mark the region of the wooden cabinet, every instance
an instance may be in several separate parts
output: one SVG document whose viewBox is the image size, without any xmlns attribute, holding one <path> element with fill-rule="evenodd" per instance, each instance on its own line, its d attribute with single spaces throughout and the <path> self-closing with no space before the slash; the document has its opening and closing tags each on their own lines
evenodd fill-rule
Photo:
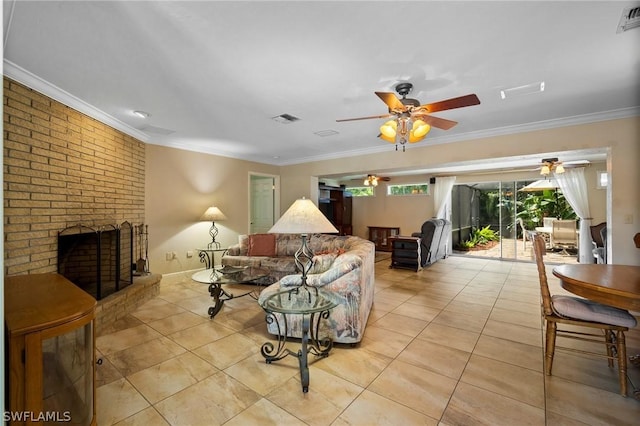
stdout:
<svg viewBox="0 0 640 426">
<path fill-rule="evenodd" d="M 338 230 L 340 235 L 352 235 L 352 200 L 351 193 L 345 190 L 344 186 L 339 187 L 335 187 L 323 185 L 319 185 L 319 195 L 318 204 L 319 208 L 329 220 Z"/>
<path fill-rule="evenodd" d="M 396 237 L 391 237 L 390 239 L 392 250 L 391 264 L 389 268 L 402 268 L 414 270 L 416 272 L 422 269 L 421 264 L 421 238 L 417 237 L 405 237 L 400 236 Z"/>
<path fill-rule="evenodd" d="M 94 335 L 95 299 L 58 273 L 14 276 L 5 278 L 5 326 L 7 343 L 6 352 L 7 376 L 5 386 L 8 392 L 7 410 L 13 417 L 9 424 L 22 424 L 67 422 L 80 425 L 96 425 L 95 394 L 95 339 Z M 25 419 L 25 413 L 29 415 L 29 419 Z"/>
<path fill-rule="evenodd" d="M 400 235 L 400 227 L 375 227 L 369 226 L 369 240 L 373 242 L 377 251 L 384 251 L 388 252 L 392 251 L 391 243 L 390 238 Z"/>
</svg>

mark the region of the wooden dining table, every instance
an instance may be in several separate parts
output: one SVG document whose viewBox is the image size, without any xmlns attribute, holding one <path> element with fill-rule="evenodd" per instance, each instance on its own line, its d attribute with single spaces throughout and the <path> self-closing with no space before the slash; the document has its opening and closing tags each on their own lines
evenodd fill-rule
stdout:
<svg viewBox="0 0 640 426">
<path fill-rule="evenodd" d="M 561 287 L 570 292 L 596 302 L 640 313 L 640 266 L 605 264 L 565 264 L 553 268 L 553 275 L 561 279 Z"/>
<path fill-rule="evenodd" d="M 561 287 L 570 292 L 590 300 L 615 307 L 632 311 L 637 314 L 640 310 L 640 266 L 605 264 L 566 264 L 553 268 L 553 275 L 560 279 Z M 640 366 L 640 354 L 628 357 L 633 365 Z M 635 399 L 640 399 L 640 389 L 635 389 L 634 394 Z"/>
</svg>

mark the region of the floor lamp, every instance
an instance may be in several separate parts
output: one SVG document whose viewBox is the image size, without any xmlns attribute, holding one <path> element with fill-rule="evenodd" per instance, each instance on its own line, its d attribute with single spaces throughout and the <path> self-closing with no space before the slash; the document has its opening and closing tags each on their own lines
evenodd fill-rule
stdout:
<svg viewBox="0 0 640 426">
<path fill-rule="evenodd" d="M 208 244 L 207 249 L 220 249 L 220 243 L 215 241 L 218 233 L 218 230 L 214 222 L 219 221 L 226 220 L 227 218 L 220 210 L 218 207 L 212 206 L 207 209 L 204 214 L 200 217 L 200 221 L 211 221 L 212 223 L 209 233 L 211 237 L 212 241 Z"/>
<path fill-rule="evenodd" d="M 338 233 L 338 231 L 333 225 L 316 206 L 311 200 L 303 198 L 295 201 L 273 226 L 268 232 L 271 233 L 277 233 L 300 234 L 302 239 L 302 244 L 294 256 L 296 267 L 302 272 L 302 285 L 306 286 L 307 275 L 312 265 L 313 252 L 308 245 L 308 235 L 319 233 Z"/>
</svg>

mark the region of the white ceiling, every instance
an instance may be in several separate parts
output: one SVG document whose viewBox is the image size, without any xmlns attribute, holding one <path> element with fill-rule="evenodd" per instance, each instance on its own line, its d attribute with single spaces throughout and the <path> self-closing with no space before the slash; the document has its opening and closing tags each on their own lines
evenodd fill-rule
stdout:
<svg viewBox="0 0 640 426">
<path fill-rule="evenodd" d="M 377 138 L 380 119 L 338 123 L 335 119 L 384 114 L 388 110 L 373 91 L 392 91 L 400 80 L 415 84 L 410 96 L 425 104 L 475 92 L 482 104 L 433 114 L 460 123 L 448 132 L 434 128 L 421 144 L 450 143 L 475 137 L 639 115 L 640 105 L 640 28 L 616 34 L 623 9 L 640 5 L 637 1 L 499 2 L 472 1 L 349 2 L 91 1 L 4 1 L 4 73 L 150 143 L 279 165 L 393 150 L 393 146 Z M 502 100 L 499 90 L 545 81 L 545 92 Z M 282 125 L 270 119 L 281 114 L 291 114 L 301 120 Z M 562 160 L 582 159 L 587 153 L 566 154 Z M 132 115 L 135 109 L 152 114 L 146 120 Z M 321 137 L 313 132 L 335 130 L 337 135 Z M 541 160 L 522 157 L 523 164 Z"/>
</svg>

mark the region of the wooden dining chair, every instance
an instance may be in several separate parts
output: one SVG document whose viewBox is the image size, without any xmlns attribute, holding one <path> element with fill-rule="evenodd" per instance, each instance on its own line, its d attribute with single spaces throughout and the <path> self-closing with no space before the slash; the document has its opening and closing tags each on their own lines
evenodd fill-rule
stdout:
<svg viewBox="0 0 640 426">
<path fill-rule="evenodd" d="M 613 367 L 617 360 L 620 386 L 620 392 L 623 396 L 627 396 L 627 366 L 625 336 L 624 332 L 637 325 L 637 320 L 628 311 L 577 297 L 561 295 L 550 295 L 543 257 L 546 252 L 544 238 L 534 234 L 532 241 L 541 289 L 542 302 L 542 313 L 546 328 L 545 335 L 545 374 L 550 376 L 552 372 L 553 360 L 555 349 L 607 358 L 609 367 Z M 593 352 L 574 348 L 556 346 L 556 337 L 569 338 L 592 342 L 604 343 L 606 348 L 606 354 Z M 559 328 L 559 324 L 585 327 L 591 329 L 600 329 L 601 333 L 579 331 Z"/>
</svg>

